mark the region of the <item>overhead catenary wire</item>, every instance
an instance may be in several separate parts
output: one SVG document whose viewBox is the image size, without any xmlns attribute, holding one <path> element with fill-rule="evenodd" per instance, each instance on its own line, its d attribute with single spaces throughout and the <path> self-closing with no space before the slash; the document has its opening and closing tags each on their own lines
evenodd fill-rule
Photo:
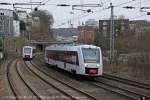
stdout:
<svg viewBox="0 0 150 100">
<path fill-rule="evenodd" d="M 74 21 L 80 19 L 78 18 L 82 19 L 90 15 L 91 15 L 91 13 L 89 13 L 84 15 L 82 14 L 70 20 Z M 135 2 L 137 0 L 131 0 L 126 2 L 125 2 L 115 5 L 114 6 L 114 7 L 118 7 L 129 3 Z M 94 11 L 92 14 L 96 14 L 96 13 L 104 11 L 110 8 L 111 7 L 105 7 L 105 8 L 98 10 Z M 69 21 L 64 21 L 66 22 L 62 22 L 63 24 L 56 25 L 55 27 L 58 27 L 66 25 L 68 22 Z M 68 19 L 67 18 L 67 20 L 68 20 Z"/>
<path fill-rule="evenodd" d="M 131 0 L 123 3 L 117 4 L 119 5 L 114 5 L 114 7 L 118 7 L 123 5 L 131 3 L 137 1 L 135 0 Z"/>
<path fill-rule="evenodd" d="M 81 14 L 76 17 L 74 17 L 70 20 L 75 21 L 77 21 L 75 20 L 81 19 L 85 17 L 90 15 L 90 13 L 87 14 L 86 12 L 85 16 L 83 13 Z M 62 26 L 66 24 L 67 24 L 68 20 L 69 19 L 61 19 L 66 21 L 64 22 L 63 22 L 60 24 L 56 25 L 56 27 Z M 104 2 L 100 4 L 103 5 L 104 5 L 104 4 L 109 2 L 110 1 L 112 0 L 104 0 Z M 108 7 L 103 7 L 102 10 L 95 11 L 93 12 L 99 12 L 100 11 L 100 12 L 106 9 Z M 96 7 L 93 7 L 92 10 L 93 11 Z M 103 0 L 101 0 L 101 1 L 102 1 Z"/>
<path fill-rule="evenodd" d="M 112 0 L 100 0 L 99 4 L 101 5 L 104 5 L 106 3 L 110 2 Z M 68 18 L 64 18 L 66 19 L 61 19 L 61 21 L 63 24 L 62 20 L 63 22 L 65 20 L 67 24 L 67 22 Z M 81 14 L 76 17 L 74 18 L 78 18 L 80 15 L 81 17 L 85 15 Z M 96 7 L 92 7 L 91 11 L 92 10 L 93 11 Z M 103 6 L 104 10 L 106 8 Z M 72 6 L 71 4 L 70 6 Z M 74 19 L 73 17 L 72 19 Z M 87 14 L 86 13 L 86 15 L 87 15 Z M 56 21 L 57 23 L 57 20 Z M 59 21 L 60 23 L 60 20 Z"/>
<path fill-rule="evenodd" d="M 106 2 L 101 3 L 101 5 L 105 5 L 104 4 L 109 2 L 110 1 L 112 0 L 104 0 Z M 77 16 L 82 16 L 81 17 L 85 15 L 81 14 Z M 69 20 L 65 18 L 66 19 L 62 19 L 62 21 L 65 20 Z M 93 8 L 91 9 L 93 10 L 95 8 L 97 8 L 95 7 Z M 104 10 L 106 7 L 103 7 Z M 101 0 L 99 0 L 101 1 L 103 0 Z M 86 13 L 86 15 L 87 15 L 87 14 Z M 77 17 L 77 18 L 78 18 L 79 17 Z M 74 18 L 73 17 L 73 19 L 74 19 Z"/>
<path fill-rule="evenodd" d="M 134 19 L 140 18 L 148 15 L 144 14 L 142 14 L 142 15 L 131 18 L 131 20 L 136 20 Z"/>
<path fill-rule="evenodd" d="M 42 4 L 35 7 L 36 8 L 37 8 L 41 6 L 42 5 L 46 5 L 46 3 L 47 3 L 52 0 L 44 0 L 39 3 Z"/>
</svg>

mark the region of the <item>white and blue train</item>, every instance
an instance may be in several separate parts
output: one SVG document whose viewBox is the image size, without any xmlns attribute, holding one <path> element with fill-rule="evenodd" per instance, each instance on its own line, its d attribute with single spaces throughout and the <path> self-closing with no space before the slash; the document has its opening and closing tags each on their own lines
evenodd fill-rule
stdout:
<svg viewBox="0 0 150 100">
<path fill-rule="evenodd" d="M 86 76 L 90 76 L 94 77 L 102 75 L 103 70 L 102 55 L 101 48 L 93 45 L 51 45 L 45 48 L 45 58 L 46 64 L 48 64 L 56 66 L 59 68 L 63 69 L 70 72 L 74 74 Z"/>
<path fill-rule="evenodd" d="M 3 59 L 4 55 L 4 53 L 1 49 L 0 51 L 0 60 Z"/>
<path fill-rule="evenodd" d="M 22 49 L 22 56 L 24 60 L 31 60 L 33 57 L 33 52 L 35 48 L 31 46 L 24 46 Z"/>
</svg>

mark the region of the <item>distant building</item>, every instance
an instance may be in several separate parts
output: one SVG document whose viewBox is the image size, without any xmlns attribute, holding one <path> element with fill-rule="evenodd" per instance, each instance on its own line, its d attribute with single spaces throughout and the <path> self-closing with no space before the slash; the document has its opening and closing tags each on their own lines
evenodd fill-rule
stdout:
<svg viewBox="0 0 150 100">
<path fill-rule="evenodd" d="M 0 9 L 0 36 L 17 36 L 14 34 L 18 33 L 16 34 L 20 34 L 19 29 L 16 28 L 20 28 L 18 25 L 19 22 L 17 21 L 19 21 L 18 18 L 17 14 L 12 10 L 6 9 Z"/>
<path fill-rule="evenodd" d="M 87 19 L 89 20 L 85 21 L 85 25 L 88 26 L 98 27 L 98 21 L 97 21 L 94 19 Z"/>
<path fill-rule="evenodd" d="M 60 37 L 71 37 L 77 34 L 77 30 L 78 32 L 77 28 L 54 28 L 56 29 L 52 29 L 53 35 L 55 38 Z"/>
<path fill-rule="evenodd" d="M 32 20 L 32 26 L 38 28 L 40 27 L 40 18 L 38 17 L 33 17 Z"/>
<path fill-rule="evenodd" d="M 13 23 L 14 35 L 15 36 L 17 37 L 20 36 L 20 21 L 16 20 L 14 20 Z"/>
<path fill-rule="evenodd" d="M 134 20 L 129 22 L 131 23 L 129 24 L 131 31 L 135 33 L 136 37 L 142 36 L 140 35 L 146 30 L 150 30 L 150 22 L 145 20 Z"/>
<path fill-rule="evenodd" d="M 124 36 L 128 34 L 130 30 L 129 23 L 129 19 L 115 19 L 114 22 L 114 26 L 115 34 L 119 35 L 123 35 Z M 99 32 L 105 36 L 110 36 L 110 27 L 111 23 L 110 25 L 111 21 L 110 19 L 107 20 L 99 20 Z"/>
<path fill-rule="evenodd" d="M 95 32 L 93 27 L 91 26 L 79 26 L 78 28 L 78 32 L 77 37 L 78 35 L 78 41 L 81 43 L 93 43 L 95 38 Z"/>
<path fill-rule="evenodd" d="M 0 9 L 0 35 L 2 36 L 6 36 L 13 35 L 13 10 L 4 9 Z"/>
<path fill-rule="evenodd" d="M 29 16 L 29 14 L 25 11 L 19 10 L 15 10 L 15 11 L 17 14 L 19 18 L 20 24 L 20 34 L 23 36 L 28 36 L 29 32 L 29 30 L 27 30 L 28 27 L 31 27 L 31 25 L 29 26 L 28 22 Z"/>
<path fill-rule="evenodd" d="M 27 17 L 28 15 L 26 11 L 18 10 L 14 11 L 16 12 L 18 16 L 20 21 L 22 21 L 26 22 L 27 21 Z"/>
</svg>

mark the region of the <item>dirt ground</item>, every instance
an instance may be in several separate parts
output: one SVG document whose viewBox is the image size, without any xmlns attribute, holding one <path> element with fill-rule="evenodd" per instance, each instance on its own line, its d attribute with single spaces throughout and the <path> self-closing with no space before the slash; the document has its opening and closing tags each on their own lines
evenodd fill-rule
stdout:
<svg viewBox="0 0 150 100">
<path fill-rule="evenodd" d="M 104 73 L 106 73 L 121 77 L 121 78 L 125 78 L 137 81 L 144 83 L 150 84 L 150 65 L 141 65 L 143 64 L 139 65 L 135 65 L 121 64 L 117 65 L 113 64 L 109 65 L 111 64 L 106 64 L 108 65 L 104 65 Z"/>
<path fill-rule="evenodd" d="M 150 84 L 150 65 L 142 65 L 141 63 L 141 65 L 121 64 L 117 65 L 113 64 L 109 65 L 111 64 L 105 64 L 103 68 L 104 69 L 104 73 L 106 73 L 121 77 L 122 78 L 126 78 L 132 80 L 138 81 L 144 83 Z M 3 89 L 4 84 L 4 80 L 3 78 L 6 73 L 3 71 L 5 70 L 4 67 L 3 68 L 0 64 L 0 95 L 4 95 L 4 87 Z M 13 56 L 17 54 L 12 53 L 14 54 L 10 56 L 10 58 L 13 57 L 15 57 Z"/>
<path fill-rule="evenodd" d="M 3 96 L 4 94 L 4 73 L 5 75 L 4 68 L 2 67 L 2 63 L 1 62 L 0 69 L 0 96 Z"/>
<path fill-rule="evenodd" d="M 18 53 L 17 53 L 13 51 L 14 52 L 10 51 L 8 51 L 10 52 L 6 54 L 6 56 L 5 60 L 1 60 L 0 65 L 0 100 L 2 99 L 2 96 L 7 96 L 8 95 L 7 91 L 8 92 L 7 84 L 6 71 L 6 67 L 8 63 L 9 60 L 13 58 L 15 58 L 19 56 Z"/>
</svg>

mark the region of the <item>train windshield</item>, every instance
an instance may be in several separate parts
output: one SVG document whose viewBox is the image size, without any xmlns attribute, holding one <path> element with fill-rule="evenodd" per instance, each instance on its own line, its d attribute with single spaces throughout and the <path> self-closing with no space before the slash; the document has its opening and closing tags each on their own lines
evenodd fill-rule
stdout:
<svg viewBox="0 0 150 100">
<path fill-rule="evenodd" d="M 24 53 L 30 54 L 31 52 L 31 48 L 24 48 Z"/>
<path fill-rule="evenodd" d="M 82 48 L 83 56 L 85 64 L 86 63 L 94 63 L 92 62 L 96 63 L 94 62 L 99 63 L 100 61 L 100 54 L 99 49 L 86 48 Z"/>
</svg>

